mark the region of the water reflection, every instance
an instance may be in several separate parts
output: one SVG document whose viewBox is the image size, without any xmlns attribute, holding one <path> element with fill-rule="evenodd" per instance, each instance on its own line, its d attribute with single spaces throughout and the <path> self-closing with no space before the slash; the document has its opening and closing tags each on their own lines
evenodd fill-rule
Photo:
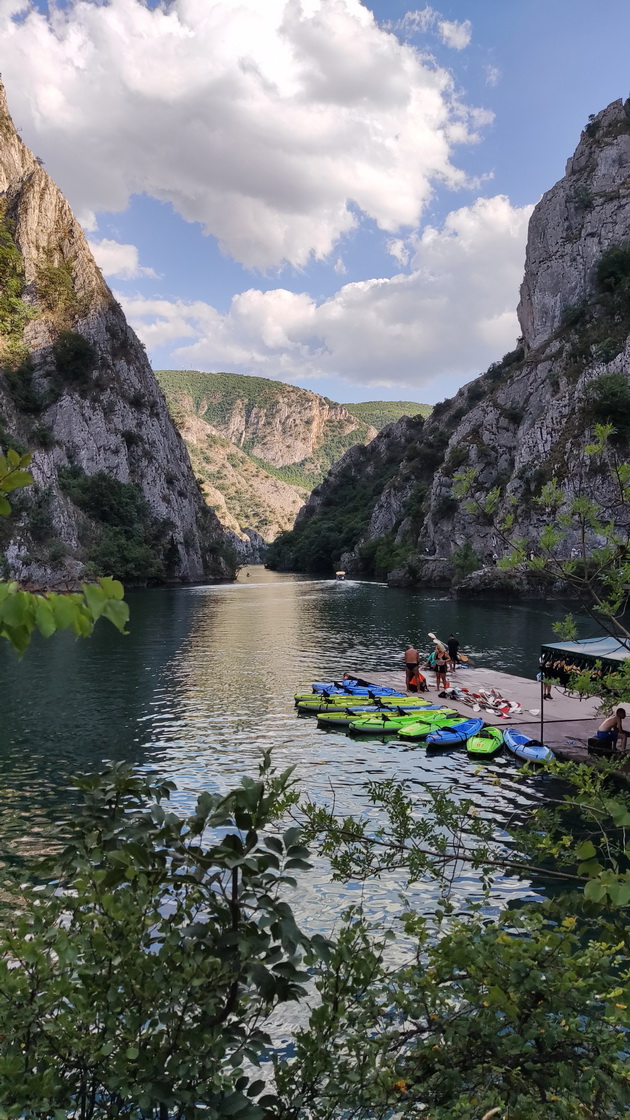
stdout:
<svg viewBox="0 0 630 1120">
<path fill-rule="evenodd" d="M 432 593 L 397 592 L 373 583 L 316 581 L 254 568 L 235 585 L 131 592 L 131 633 L 125 637 L 103 625 L 88 643 L 62 636 L 47 644 L 38 640 L 21 664 L 5 649 L 0 654 L 6 713 L 0 732 L 0 843 L 5 861 L 42 847 L 46 829 L 66 813 L 72 798 L 67 789 L 71 774 L 95 769 L 106 759 L 124 759 L 157 769 L 178 783 L 177 806 L 187 812 L 201 789 L 224 790 L 257 768 L 261 748 L 273 747 L 279 765 L 294 765 L 308 795 L 320 801 L 335 798 L 340 813 L 361 812 L 366 806 L 363 784 L 367 778 L 403 777 L 416 784 L 424 779 L 451 790 L 453 796 L 469 796 L 504 829 L 516 813 L 520 818 L 552 788 L 545 775 L 524 781 L 509 757 L 477 769 L 460 750 L 433 757 L 391 741 L 355 741 L 338 731 L 320 732 L 311 718 L 296 718 L 292 698 L 297 688 L 347 669 L 364 673 L 398 667 L 407 641 L 424 644 L 429 629 L 446 637 L 453 630 L 478 663 L 509 671 L 532 673 L 540 643 L 549 638 L 552 622 L 564 613 L 558 604 L 462 604 Z M 356 884 L 331 886 L 324 865 L 319 865 L 299 894 L 297 913 L 324 928 L 338 919 L 341 908 L 364 893 Z M 370 910 L 378 916 L 398 911 L 398 885 L 389 877 L 369 887 Z M 463 873 L 455 888 L 462 900 L 479 889 L 475 875 Z M 500 896 L 508 898 L 524 890 L 514 879 L 502 880 Z M 491 774 L 502 778 L 499 787 L 490 783 Z"/>
</svg>

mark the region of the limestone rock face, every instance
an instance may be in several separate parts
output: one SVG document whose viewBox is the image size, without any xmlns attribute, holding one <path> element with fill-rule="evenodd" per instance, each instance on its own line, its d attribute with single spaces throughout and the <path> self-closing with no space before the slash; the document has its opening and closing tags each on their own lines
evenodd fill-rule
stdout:
<svg viewBox="0 0 630 1120">
<path fill-rule="evenodd" d="M 67 201 L 19 137 L 9 116 L 4 91 L 0 86 L 0 201 L 3 232 L 20 251 L 23 275 L 22 301 L 30 310 L 21 338 L 0 335 L 3 357 L 0 372 L 1 448 L 18 442 L 34 450 L 32 470 L 39 489 L 24 494 L 28 505 L 44 492 L 52 537 L 63 546 L 54 562 L 29 531 L 28 518 L 17 519 L 5 551 L 9 571 L 18 577 L 39 580 L 83 573 L 86 519 L 59 485 L 58 469 L 71 467 L 90 476 L 102 472 L 121 482 L 131 482 L 140 489 L 170 543 L 168 578 L 188 581 L 232 577 L 227 546 L 231 543 L 212 510 L 206 507 L 195 479 L 186 447 L 174 426 L 144 350 L 105 283 Z M 67 336 L 88 343 L 94 359 L 81 383 L 60 376 L 54 345 Z"/>
<path fill-rule="evenodd" d="M 615 376 L 618 388 L 629 381 L 630 361 L 630 119 L 628 104 L 617 100 L 589 121 L 563 177 L 538 203 L 530 221 L 525 270 L 518 312 L 523 335 L 513 350 L 449 400 L 437 405 L 413 440 L 401 445 L 392 425 L 380 434 L 382 456 L 398 457 L 398 466 L 375 492 L 369 522 L 351 553 L 356 569 L 361 570 L 362 557 L 375 557 L 379 541 L 395 539 L 390 581 L 400 586 L 444 580 L 447 569 L 439 564 L 446 561 L 450 572 L 486 568 L 488 573 L 468 580 L 468 593 L 481 593 L 498 583 L 494 561 L 509 549 L 496 525 L 508 513 L 515 517 L 512 532 L 534 548 L 546 519 L 536 501 L 544 484 L 556 478 L 570 495 L 582 492 L 613 508 L 615 495 L 605 493 L 603 481 L 583 451 L 592 438 L 595 420 L 616 417 L 594 411 L 593 396 Z M 455 475 L 474 471 L 473 496 L 483 502 L 493 492 L 496 505 L 492 518 L 458 500 Z M 339 463 L 320 489 L 331 505 L 342 504 L 347 480 Z M 316 492 L 299 518 L 316 516 L 321 499 Z M 579 541 L 566 541 L 567 550 Z"/>
<path fill-rule="evenodd" d="M 526 348 L 531 351 L 542 343 L 560 326 L 566 309 L 579 305 L 592 290 L 594 268 L 604 250 L 627 240 L 630 235 L 629 215 L 630 193 L 630 103 L 618 99 L 591 120 L 582 134 L 574 155 L 568 160 L 564 178 L 542 197 L 530 220 L 524 278 L 518 312 Z"/>
</svg>

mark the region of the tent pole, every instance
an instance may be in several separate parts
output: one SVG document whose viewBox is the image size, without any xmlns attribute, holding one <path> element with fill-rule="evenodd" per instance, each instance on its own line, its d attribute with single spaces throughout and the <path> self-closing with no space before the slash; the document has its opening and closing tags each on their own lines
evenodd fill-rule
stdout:
<svg viewBox="0 0 630 1120">
<path fill-rule="evenodd" d="M 541 668 L 541 678 L 540 685 L 541 689 L 540 700 L 540 742 L 544 744 L 544 673 L 542 665 Z"/>
</svg>

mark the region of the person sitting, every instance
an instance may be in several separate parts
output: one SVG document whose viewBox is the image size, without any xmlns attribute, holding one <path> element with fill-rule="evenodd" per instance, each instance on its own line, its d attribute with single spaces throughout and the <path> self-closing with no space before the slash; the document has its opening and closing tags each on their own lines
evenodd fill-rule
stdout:
<svg viewBox="0 0 630 1120">
<path fill-rule="evenodd" d="M 602 723 L 596 733 L 596 738 L 612 745 L 617 745 L 617 740 L 620 739 L 620 749 L 626 750 L 628 732 L 623 727 L 623 720 L 626 716 L 626 711 L 622 708 L 618 708 L 615 714 L 606 718 Z"/>
</svg>

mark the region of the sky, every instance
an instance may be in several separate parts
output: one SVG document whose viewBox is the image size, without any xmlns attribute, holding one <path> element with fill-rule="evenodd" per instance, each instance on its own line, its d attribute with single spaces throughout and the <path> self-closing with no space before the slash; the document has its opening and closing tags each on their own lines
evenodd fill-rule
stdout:
<svg viewBox="0 0 630 1120">
<path fill-rule="evenodd" d="M 26 141 L 66 195 L 84 228 L 102 271 L 157 368 L 227 371 L 280 379 L 343 401 L 402 399 L 432 403 L 445 397 L 514 347 L 519 331 L 516 313 L 529 217 L 538 198 L 560 178 L 590 114 L 630 92 L 630 5 L 627 0 L 576 0 L 457 0 L 419 7 L 397 0 L 95 0 L 0 0 L 0 68 L 14 119 Z"/>
</svg>

